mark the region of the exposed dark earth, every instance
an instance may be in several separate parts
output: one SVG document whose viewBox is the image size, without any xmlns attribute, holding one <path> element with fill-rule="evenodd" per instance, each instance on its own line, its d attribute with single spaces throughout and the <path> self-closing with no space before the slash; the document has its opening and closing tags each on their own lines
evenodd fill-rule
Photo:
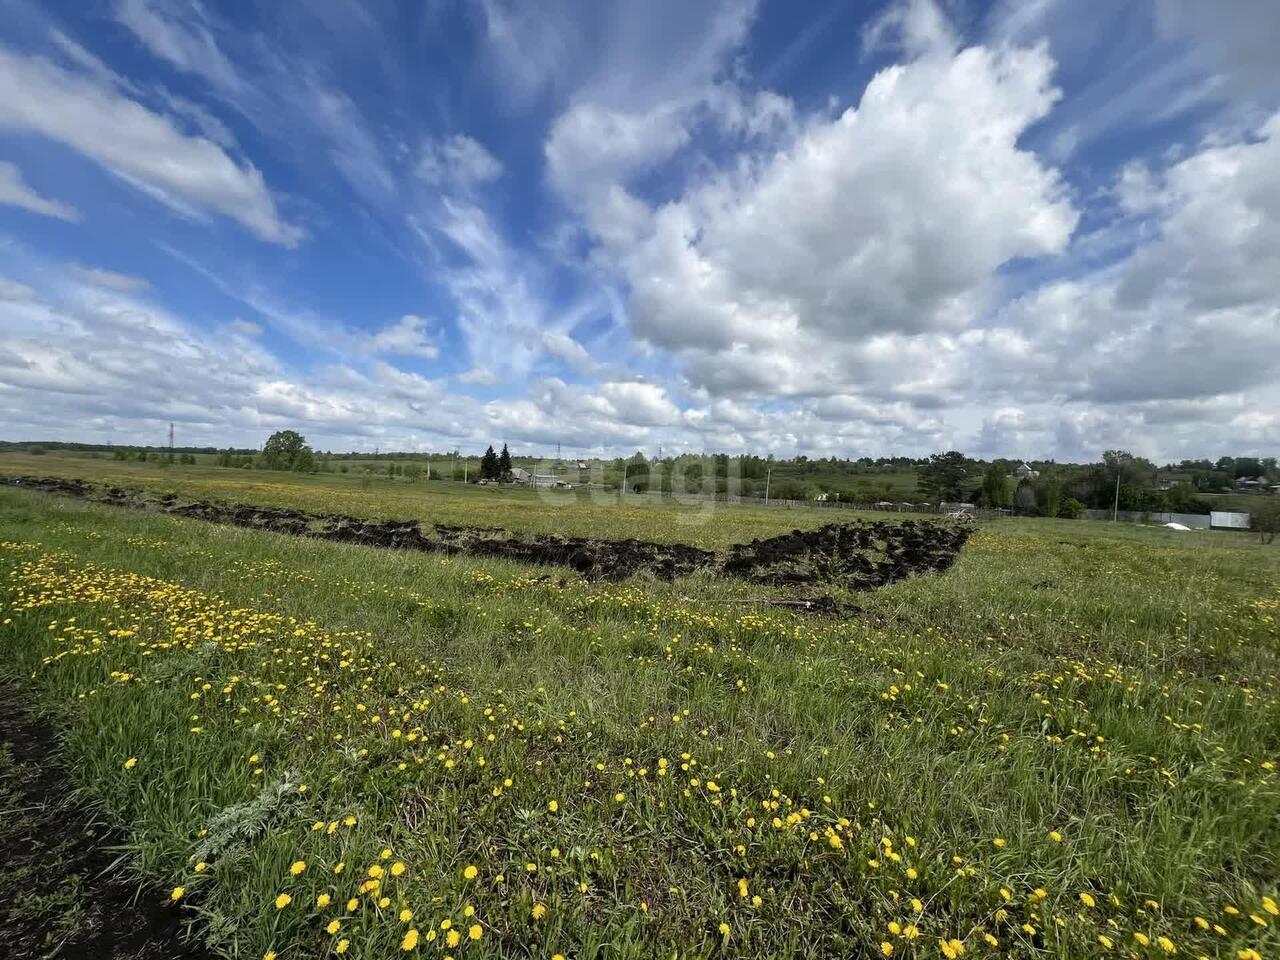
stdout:
<svg viewBox="0 0 1280 960">
<path fill-rule="evenodd" d="M 0 850 L 0 956 L 8 960 L 205 960 L 209 954 L 184 939 L 184 913 L 169 903 L 165 892 L 139 880 L 124 863 L 120 850 L 125 838 L 107 825 L 99 811 L 78 801 L 70 792 L 68 778 L 57 762 L 57 744 L 53 729 L 25 710 L 16 687 L 0 682 Z"/>
<path fill-rule="evenodd" d="M 898 522 L 878 521 L 828 525 L 812 530 L 801 530 L 732 547 L 722 565 L 723 572 L 759 583 L 781 585 L 837 584 L 851 590 L 878 588 L 917 573 L 945 570 L 952 565 L 972 531 L 971 525 L 947 525 L 930 521 L 907 520 Z"/>
<path fill-rule="evenodd" d="M 181 499 L 174 494 L 160 495 L 71 479 L 0 476 L 0 483 L 102 503 L 318 539 L 384 548 L 497 557 L 535 564 L 568 566 L 585 579 L 615 581 L 643 573 L 668 582 L 704 569 L 761 584 L 792 587 L 839 587 L 850 590 L 871 590 L 917 574 L 944 571 L 954 563 L 972 531 L 972 525 L 915 520 L 854 522 L 801 530 L 732 546 L 724 555 L 685 544 L 520 534 L 502 529 L 423 524 L 415 520 L 377 520 L 288 509 Z M 826 613 L 830 605 L 820 598 L 797 604 L 800 608 Z"/>
</svg>

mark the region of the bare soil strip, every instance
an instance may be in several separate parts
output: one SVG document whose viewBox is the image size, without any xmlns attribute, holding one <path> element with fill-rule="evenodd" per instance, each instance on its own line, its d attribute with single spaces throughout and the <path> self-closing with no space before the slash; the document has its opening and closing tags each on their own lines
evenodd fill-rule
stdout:
<svg viewBox="0 0 1280 960">
<path fill-rule="evenodd" d="M 167 905 L 165 892 L 139 882 L 124 865 L 119 848 L 124 838 L 104 823 L 99 813 L 71 798 L 67 778 L 57 761 L 57 743 L 52 729 L 23 709 L 18 689 L 0 681 L 0 956 L 12 960 L 205 960 L 209 954 L 182 940 L 183 918 L 178 910 Z"/>
<path fill-rule="evenodd" d="M 868 591 L 916 574 L 946 570 L 954 563 L 972 530 L 970 525 L 911 520 L 832 524 L 732 546 L 725 555 L 684 544 L 667 544 L 635 540 L 606 540 L 552 535 L 522 536 L 504 529 L 437 525 L 425 527 L 416 520 L 372 520 L 337 514 L 312 513 L 291 509 L 187 500 L 70 479 L 0 476 L 0 483 L 102 503 L 299 536 L 384 548 L 498 557 L 535 564 L 568 566 L 587 580 L 617 581 L 642 572 L 667 582 L 703 570 L 762 584 L 793 587 L 833 586 Z"/>
</svg>

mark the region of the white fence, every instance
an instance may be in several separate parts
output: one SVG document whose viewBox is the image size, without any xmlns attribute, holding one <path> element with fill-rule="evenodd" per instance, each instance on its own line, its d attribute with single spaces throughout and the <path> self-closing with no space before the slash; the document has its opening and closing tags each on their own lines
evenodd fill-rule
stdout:
<svg viewBox="0 0 1280 960">
<path fill-rule="evenodd" d="M 1249 513 L 1222 511 L 1212 511 L 1210 515 L 1211 519 L 1211 526 L 1215 528 L 1238 529 L 1248 530 L 1250 526 L 1251 517 Z"/>
<path fill-rule="evenodd" d="M 1194 529 L 1250 529 L 1251 514 L 1225 511 L 1215 511 L 1207 515 L 1160 512 L 1119 511 L 1114 518 L 1120 522 L 1158 524 L 1175 522 Z M 1090 509 L 1085 511 L 1088 519 L 1110 521 L 1114 517 L 1111 510 Z"/>
</svg>

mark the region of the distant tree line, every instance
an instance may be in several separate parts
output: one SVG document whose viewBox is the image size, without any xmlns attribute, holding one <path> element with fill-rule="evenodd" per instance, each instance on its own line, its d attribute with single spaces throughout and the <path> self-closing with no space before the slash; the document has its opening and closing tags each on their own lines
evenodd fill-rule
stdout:
<svg viewBox="0 0 1280 960">
<path fill-rule="evenodd" d="M 1076 464 L 1035 461 L 1029 463 L 1038 476 L 1017 477 L 1018 460 L 978 460 L 953 449 L 926 457 L 789 457 L 682 453 L 654 459 L 639 451 L 627 457 L 593 459 L 588 467 L 560 461 L 550 465 L 522 461 L 530 469 L 548 470 L 569 481 L 602 484 L 607 490 L 624 486 L 631 492 L 694 493 L 779 499 L 858 502 L 972 502 L 983 507 L 1031 515 L 1066 517 L 1078 516 L 1086 509 L 1118 509 L 1133 512 L 1208 513 L 1212 506 L 1208 494 L 1230 492 L 1237 480 L 1258 478 L 1261 490 L 1280 481 L 1276 457 L 1228 457 L 1178 461 L 1159 468 L 1151 461 L 1122 450 L 1108 450 L 1097 463 Z M 296 430 L 281 430 L 271 436 L 261 450 L 201 447 L 123 447 L 115 445 L 53 442 L 0 442 L 0 449 L 65 450 L 161 464 L 195 464 L 199 454 L 218 466 L 307 472 L 348 471 L 350 461 L 365 461 L 360 471 L 413 480 L 423 476 L 493 480 L 509 480 L 516 463 L 505 443 L 499 453 L 491 444 L 479 460 L 479 469 L 458 451 L 430 454 L 400 452 L 316 453 Z"/>
</svg>

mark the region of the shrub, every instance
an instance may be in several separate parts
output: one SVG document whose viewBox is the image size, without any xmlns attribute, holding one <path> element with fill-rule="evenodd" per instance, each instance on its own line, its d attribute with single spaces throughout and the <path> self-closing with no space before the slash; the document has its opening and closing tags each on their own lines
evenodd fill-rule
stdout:
<svg viewBox="0 0 1280 960">
<path fill-rule="evenodd" d="M 1058 508 L 1057 517 L 1065 519 L 1080 519 L 1084 514 L 1084 505 L 1078 500 L 1074 498 L 1067 498 L 1060 503 Z"/>
</svg>

